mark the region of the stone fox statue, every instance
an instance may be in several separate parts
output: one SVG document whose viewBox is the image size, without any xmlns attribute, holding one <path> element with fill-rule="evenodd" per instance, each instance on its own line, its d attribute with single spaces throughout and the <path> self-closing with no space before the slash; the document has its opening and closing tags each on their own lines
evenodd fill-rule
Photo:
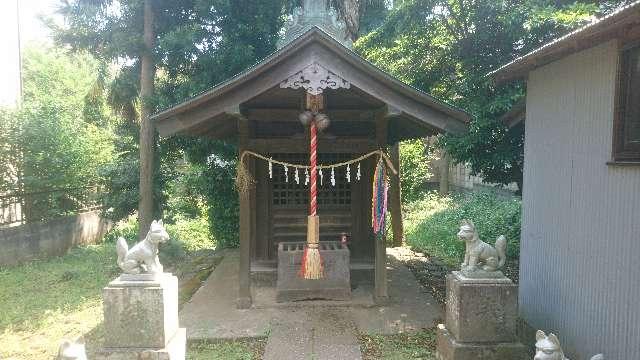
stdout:
<svg viewBox="0 0 640 360">
<path fill-rule="evenodd" d="M 539 329 L 536 333 L 536 341 L 535 345 L 536 349 L 534 360 L 569 360 L 565 356 L 557 336 L 552 333 L 548 335 Z M 604 357 L 601 353 L 592 357 L 591 360 L 604 360 Z"/>
<path fill-rule="evenodd" d="M 118 266 L 122 269 L 124 273 L 130 274 L 151 273 L 162 273 L 163 269 L 158 258 L 158 245 L 169 240 L 169 236 L 164 227 L 162 220 L 153 221 L 151 225 L 148 233 L 145 239 L 135 245 L 130 250 L 125 239 L 121 237 L 117 240 L 116 249 L 118 257 L 117 262 Z"/>
<path fill-rule="evenodd" d="M 464 260 L 461 266 L 462 270 L 474 271 L 481 265 L 483 270 L 492 272 L 497 270 L 503 266 L 506 260 L 506 237 L 502 235 L 498 237 L 495 243 L 495 248 L 479 239 L 478 233 L 472 221 L 468 220 L 463 220 L 461 224 L 460 229 L 457 235 L 460 240 L 466 242 L 466 248 Z"/>
</svg>

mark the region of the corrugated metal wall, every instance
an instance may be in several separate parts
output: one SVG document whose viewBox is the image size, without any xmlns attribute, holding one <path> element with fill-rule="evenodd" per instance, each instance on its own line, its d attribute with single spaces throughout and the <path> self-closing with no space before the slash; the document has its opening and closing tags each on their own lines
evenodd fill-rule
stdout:
<svg viewBox="0 0 640 360">
<path fill-rule="evenodd" d="M 558 334 L 570 359 L 582 360 L 602 351 L 608 360 L 640 360 L 640 166 L 609 166 L 605 163 L 610 160 L 617 54 L 616 43 L 612 41 L 549 64 L 530 73 L 527 101 L 521 261 L 520 312 L 531 326 Z"/>
</svg>

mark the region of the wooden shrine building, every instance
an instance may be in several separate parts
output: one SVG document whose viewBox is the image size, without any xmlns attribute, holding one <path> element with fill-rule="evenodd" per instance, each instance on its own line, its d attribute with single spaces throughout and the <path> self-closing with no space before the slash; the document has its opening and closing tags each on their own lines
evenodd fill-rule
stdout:
<svg viewBox="0 0 640 360">
<path fill-rule="evenodd" d="M 336 12 L 321 1 L 305 0 L 287 24 L 286 34 L 277 51 L 253 67 L 199 95 L 153 116 L 153 121 L 159 134 L 164 137 L 180 134 L 237 142 L 239 153 L 249 150 L 270 158 L 298 164 L 307 164 L 309 160 L 309 133 L 299 120 L 299 116 L 305 109 L 306 92 L 323 97 L 323 111 L 330 119 L 330 126 L 318 136 L 318 164 L 331 164 L 351 159 L 376 150 L 393 148 L 401 140 L 426 137 L 441 132 L 464 132 L 470 115 L 399 81 L 354 53 L 346 36 L 344 24 L 337 20 Z M 270 175 L 269 163 L 252 157 L 248 159 L 248 168 L 257 183 L 246 196 L 240 196 L 240 240 L 239 307 L 251 306 L 251 271 L 277 266 L 277 245 L 283 241 L 305 241 L 309 192 L 304 180 L 295 181 L 290 168 L 287 175 L 281 166 L 274 165 Z M 385 244 L 374 240 L 371 223 L 372 178 L 376 161 L 372 158 L 360 162 L 361 177 L 356 181 L 356 166 L 351 167 L 351 181 L 346 180 L 345 169 L 336 169 L 335 186 L 331 184 L 329 171 L 324 172 L 318 194 L 318 210 L 320 218 L 320 240 L 340 241 L 341 232 L 349 234 L 352 267 L 375 270 L 375 296 L 386 298 Z M 395 234 L 401 237 L 399 178 L 392 176 L 389 202 Z"/>
</svg>

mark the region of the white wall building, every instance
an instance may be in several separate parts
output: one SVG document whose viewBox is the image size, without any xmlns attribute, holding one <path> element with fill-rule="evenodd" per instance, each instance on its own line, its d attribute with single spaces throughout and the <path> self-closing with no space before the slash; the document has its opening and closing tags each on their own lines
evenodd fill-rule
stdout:
<svg viewBox="0 0 640 360">
<path fill-rule="evenodd" d="M 520 273 L 519 312 L 530 326 L 559 334 L 568 357 L 577 360 L 589 359 L 591 355 L 602 352 L 607 360 L 640 359 L 640 21 L 640 0 L 615 13 L 578 30 L 500 68 L 492 74 L 499 83 L 521 78 L 527 81 L 523 202 Z"/>
</svg>

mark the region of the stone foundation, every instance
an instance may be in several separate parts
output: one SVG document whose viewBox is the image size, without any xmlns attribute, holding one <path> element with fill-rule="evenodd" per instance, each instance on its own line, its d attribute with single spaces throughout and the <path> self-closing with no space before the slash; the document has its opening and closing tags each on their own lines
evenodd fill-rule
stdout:
<svg viewBox="0 0 640 360">
<path fill-rule="evenodd" d="M 105 348 L 95 355 L 97 360 L 138 360 L 142 359 L 147 360 L 183 360 L 186 356 L 186 328 L 179 328 L 173 337 L 164 348 L 155 350 L 132 348 Z"/>
<path fill-rule="evenodd" d="M 437 330 L 437 348 L 436 359 L 441 360 L 449 360 L 451 359 L 460 360 L 528 360 L 526 356 L 526 348 L 521 343 L 460 343 L 440 324 Z"/>
<path fill-rule="evenodd" d="M 128 276 L 124 275 L 111 282 L 103 291 L 103 297 L 105 334 L 104 349 L 100 352 L 101 359 L 120 360 L 133 359 L 176 360 L 185 358 L 186 336 L 185 330 L 178 327 L 178 281 L 176 277 L 165 273 L 153 278 L 142 280 L 137 280 L 136 276 Z"/>
<path fill-rule="evenodd" d="M 513 284 L 508 278 L 496 279 L 467 279 L 457 272 L 446 277 L 447 294 L 445 326 L 458 342 L 510 342 L 516 340 L 517 303 L 518 299 L 517 285 Z"/>
<path fill-rule="evenodd" d="M 526 348 L 517 341 L 516 331 L 518 287 L 505 277 L 490 279 L 478 279 L 468 278 L 456 271 L 447 276 L 447 295 L 445 325 L 440 324 L 438 328 L 437 341 L 437 358 L 441 360 L 524 360 L 526 356 Z"/>
</svg>

